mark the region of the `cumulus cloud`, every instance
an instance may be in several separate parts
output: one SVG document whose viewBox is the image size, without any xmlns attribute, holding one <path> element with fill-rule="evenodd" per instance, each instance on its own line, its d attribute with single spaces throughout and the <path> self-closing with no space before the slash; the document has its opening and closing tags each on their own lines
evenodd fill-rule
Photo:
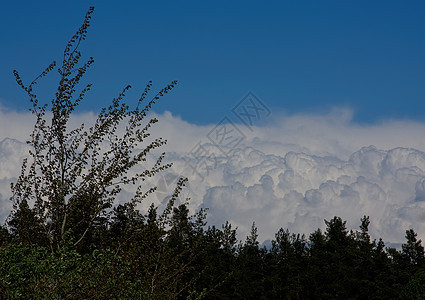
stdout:
<svg viewBox="0 0 425 300">
<path fill-rule="evenodd" d="M 425 237 L 425 123 L 409 121 L 389 120 L 374 124 L 362 125 L 352 122 L 352 111 L 337 109 L 326 115 L 273 116 L 262 126 L 248 126 L 234 122 L 219 122 L 206 126 L 198 126 L 187 122 L 167 112 L 162 115 L 153 115 L 161 120 L 151 133 L 155 136 L 162 136 L 168 140 L 168 144 L 163 150 L 168 152 L 167 160 L 175 163 L 173 167 L 145 184 L 158 186 L 159 191 L 140 206 L 144 210 L 152 202 L 159 206 L 163 204 L 167 195 L 171 194 L 178 176 L 189 177 L 189 183 L 182 193 L 182 199 L 190 198 L 189 208 L 195 210 L 201 207 L 208 207 L 208 223 L 219 225 L 228 220 L 239 228 L 239 238 L 243 240 L 254 220 L 259 228 L 260 240 L 272 239 L 280 227 L 287 228 L 294 232 L 310 233 L 319 227 L 324 228 L 324 219 L 329 219 L 336 215 L 346 220 L 349 228 L 357 229 L 362 215 L 369 215 L 371 219 L 370 231 L 374 238 L 382 237 L 387 242 L 399 243 L 404 241 L 404 230 L 413 227 L 421 237 Z M 1 212 L 3 217 L 9 207 L 6 200 L 9 196 L 6 185 L 17 176 L 26 145 L 20 144 L 26 137 L 33 124 L 19 121 L 29 119 L 27 115 L 0 110 L 0 129 L 7 125 L 9 130 L 0 131 L 0 190 Z M 93 121 L 94 114 L 82 114 L 73 119 L 74 124 Z M 132 191 L 131 187 L 122 194 L 121 202 L 127 199 Z M 222 133 L 233 132 L 229 137 Z"/>
<path fill-rule="evenodd" d="M 218 166 L 211 173 L 220 173 L 222 177 L 212 174 L 217 180 L 217 185 L 210 183 L 204 186 L 204 190 L 198 190 L 202 184 L 195 177 L 191 178 L 192 186 L 198 186 L 193 192 L 203 197 L 195 197 L 194 201 L 197 205 L 210 207 L 210 218 L 213 223 L 221 223 L 228 220 L 235 224 L 246 234 L 252 221 L 256 222 L 264 239 L 270 239 L 279 227 L 285 227 L 295 232 L 310 232 L 318 227 L 323 228 L 323 219 L 331 219 L 335 214 L 347 220 L 350 228 L 358 228 L 360 218 L 364 215 L 371 215 L 371 232 L 376 237 L 382 237 L 389 242 L 399 242 L 403 240 L 404 230 L 413 226 L 420 234 L 424 234 L 425 206 L 423 200 L 423 185 L 425 177 L 425 153 L 417 150 L 405 148 L 397 148 L 386 151 L 370 146 L 355 152 L 346 161 L 333 157 L 324 157 L 292 152 L 279 156 L 265 154 L 249 147 L 235 151 L 229 159 Z"/>
</svg>

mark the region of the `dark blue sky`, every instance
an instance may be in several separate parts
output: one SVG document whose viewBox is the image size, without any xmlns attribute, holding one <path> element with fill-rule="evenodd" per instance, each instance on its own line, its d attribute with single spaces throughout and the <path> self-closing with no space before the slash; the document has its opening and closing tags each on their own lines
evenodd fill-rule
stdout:
<svg viewBox="0 0 425 300">
<path fill-rule="evenodd" d="M 94 56 L 95 63 L 85 78 L 94 83 L 94 88 L 81 106 L 81 110 L 97 110 L 109 104 L 112 98 L 127 84 L 134 86 L 126 101 L 134 104 L 148 79 L 154 81 L 154 87 L 159 89 L 176 78 L 179 85 L 154 108 L 158 112 L 168 110 L 188 121 L 200 124 L 215 123 L 228 113 L 248 91 L 254 92 L 272 111 L 285 113 L 310 112 L 324 113 L 333 107 L 348 107 L 354 109 L 356 121 L 370 123 L 390 118 L 425 120 L 425 1 L 360 1 L 351 1 L 154 1 L 94 1 L 95 11 L 88 37 L 81 49 L 85 57 Z M 24 80 L 31 81 L 52 60 L 59 60 L 65 44 L 79 26 L 89 5 L 88 1 L 10 1 L 1 4 L 0 23 L 2 30 L 0 53 L 0 104 L 8 108 L 23 110 L 29 107 L 25 94 L 14 82 L 12 70 L 18 68 Z M 49 78 L 39 86 L 43 92 L 56 86 Z"/>
</svg>

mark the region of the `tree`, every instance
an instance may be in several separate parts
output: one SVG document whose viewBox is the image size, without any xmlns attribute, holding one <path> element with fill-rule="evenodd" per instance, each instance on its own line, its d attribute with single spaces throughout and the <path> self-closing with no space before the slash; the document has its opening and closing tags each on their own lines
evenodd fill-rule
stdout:
<svg viewBox="0 0 425 300">
<path fill-rule="evenodd" d="M 304 235 L 296 234 L 290 234 L 289 230 L 284 230 L 281 228 L 275 235 L 276 239 L 272 241 L 272 247 L 271 251 L 273 268 L 272 273 L 277 278 L 273 278 L 273 288 L 276 292 L 275 298 L 279 297 L 280 299 L 287 298 L 300 298 L 302 291 L 302 280 L 305 276 L 304 274 L 306 267 L 305 263 L 306 257 L 306 243 Z"/>
<path fill-rule="evenodd" d="M 413 276 L 405 287 L 401 292 L 401 297 L 404 299 L 425 299 L 425 271 L 423 270 L 418 272 Z"/>
<path fill-rule="evenodd" d="M 346 246 L 347 246 L 348 234 L 346 227 L 346 221 L 342 221 L 341 217 L 335 217 L 329 221 L 325 220 L 326 227 L 326 235 L 328 251 L 332 252 L 343 251 Z"/>
<path fill-rule="evenodd" d="M 237 239 L 236 238 L 236 229 L 232 229 L 231 223 L 227 222 L 223 224 L 221 230 L 213 226 L 205 230 L 201 240 L 202 244 L 202 250 L 199 257 L 197 257 L 196 267 L 196 271 L 200 276 L 196 283 L 198 292 L 205 289 L 207 299 L 231 299 L 233 295 L 233 289 L 235 282 L 232 270 L 235 262 L 235 255 Z"/>
<path fill-rule="evenodd" d="M 310 283 L 309 290 L 309 298 L 347 298 L 357 294 L 356 287 L 356 278 L 354 272 L 357 252 L 357 246 L 354 240 L 354 235 L 351 231 L 350 235 L 346 228 L 346 221 L 342 221 L 340 217 L 335 217 L 329 221 L 325 220 L 326 230 L 324 234 L 319 230 L 310 235 L 310 247 L 309 251 L 311 256 L 309 264 L 309 279 Z"/>
<path fill-rule="evenodd" d="M 406 230 L 406 237 L 407 243 L 402 245 L 402 253 L 405 258 L 414 266 L 419 266 L 419 267 L 423 265 L 425 261 L 424 248 L 422 245 L 422 241 L 417 239 L 417 233 L 412 229 L 408 229 L 410 230 Z"/>
<path fill-rule="evenodd" d="M 253 222 L 250 233 L 247 237 L 245 243 L 239 246 L 238 253 L 233 272 L 235 277 L 234 292 L 235 298 L 242 299 L 260 299 L 264 298 L 265 293 L 263 284 L 265 275 L 264 268 L 264 257 L 266 250 L 265 248 L 260 248 L 259 246 L 257 228 Z"/>
<path fill-rule="evenodd" d="M 125 87 L 108 108 L 102 109 L 93 126 L 86 129 L 83 123 L 79 128 L 69 128 L 69 118 L 91 88 L 89 83 L 77 93 L 77 89 L 86 71 L 95 61 L 90 57 L 86 63 L 80 65 L 81 53 L 79 49 L 81 42 L 85 40 L 94 8 L 90 7 L 81 26 L 65 47 L 62 62 L 57 71 L 59 75 L 59 84 L 48 113 L 49 104 L 41 104 L 34 89 L 37 82 L 56 68 L 56 61 L 52 62 L 39 76 L 28 85 L 24 84 L 19 73 L 15 69 L 14 74 L 17 82 L 26 92 L 32 105 L 31 111 L 36 120 L 33 131 L 28 142 L 31 148 L 29 159 L 24 160 L 21 171 L 16 183 L 11 185 L 13 194 L 12 199 L 14 206 L 12 216 L 8 224 L 26 243 L 34 243 L 25 235 L 19 234 L 22 230 L 15 226 L 25 223 L 21 217 L 28 216 L 40 223 L 44 236 L 48 241 L 51 251 L 57 250 L 68 231 L 72 232 L 76 246 L 88 237 L 97 221 L 109 217 L 114 199 L 126 185 L 136 184 L 171 166 L 162 163 L 165 153 L 160 154 L 157 160 L 143 170 L 130 175 L 128 171 L 135 170 L 139 163 L 147 163 L 148 154 L 165 144 L 166 140 L 159 138 L 150 139 L 149 129 L 158 121 L 154 118 L 145 122 L 149 109 L 159 98 L 173 89 L 177 82 L 173 82 L 161 90 L 150 100 L 146 100 L 153 83 L 148 83 L 135 108 L 131 109 L 122 101 L 130 86 Z M 154 187 L 145 191 L 139 186 L 129 205 L 134 207 L 151 193 L 155 191 Z"/>
<path fill-rule="evenodd" d="M 43 228 L 39 219 L 36 215 L 33 210 L 31 210 L 26 200 L 20 201 L 18 209 L 11 215 L 9 223 L 11 227 L 11 236 L 16 238 L 20 238 L 22 243 L 25 245 L 30 245 L 36 243 L 43 246 L 47 246 L 48 242 L 43 233 Z"/>
</svg>

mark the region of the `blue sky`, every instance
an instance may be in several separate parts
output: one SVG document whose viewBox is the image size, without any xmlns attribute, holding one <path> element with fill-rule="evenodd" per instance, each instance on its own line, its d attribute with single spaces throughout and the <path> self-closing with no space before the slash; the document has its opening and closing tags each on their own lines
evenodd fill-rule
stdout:
<svg viewBox="0 0 425 300">
<path fill-rule="evenodd" d="M 125 101 L 135 103 L 146 82 L 152 79 L 157 90 L 175 79 L 180 82 L 175 90 L 161 100 L 155 108 L 158 113 L 168 110 L 187 121 L 199 124 L 215 123 L 228 113 L 248 91 L 252 91 L 275 113 L 292 114 L 301 112 L 325 113 L 334 107 L 347 107 L 354 110 L 354 121 L 364 123 L 375 123 L 385 119 L 404 119 L 425 120 L 425 2 L 421 1 L 232 1 L 129 1 L 125 2 L 111 1 L 10 1 L 1 4 L 0 19 L 2 34 L 0 52 L 0 105 L 15 110 L 25 110 L 30 106 L 24 93 L 14 82 L 12 70 L 17 68 L 25 81 L 31 81 L 51 60 L 59 60 L 65 44 L 79 26 L 89 5 L 96 7 L 88 37 L 81 49 L 86 58 L 93 55 L 95 63 L 86 77 L 95 87 L 81 106 L 81 110 L 97 110 L 109 104 L 112 98 L 128 83 L 134 88 Z M 40 84 L 41 93 L 49 99 L 55 85 L 52 79 Z"/>
</svg>

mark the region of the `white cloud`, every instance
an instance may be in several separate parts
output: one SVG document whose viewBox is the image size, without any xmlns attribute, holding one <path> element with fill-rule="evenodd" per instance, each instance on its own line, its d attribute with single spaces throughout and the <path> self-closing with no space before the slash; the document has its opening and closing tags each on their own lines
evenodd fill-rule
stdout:
<svg viewBox="0 0 425 300">
<path fill-rule="evenodd" d="M 239 227 L 239 239 L 244 239 L 253 221 L 258 225 L 261 239 L 271 239 L 281 226 L 295 232 L 309 233 L 319 227 L 324 228 L 323 219 L 329 219 L 336 215 L 346 219 L 349 228 L 357 229 L 362 215 L 371 215 L 370 229 L 374 238 L 381 237 L 387 242 L 404 242 L 404 230 L 413 227 L 423 239 L 425 232 L 425 123 L 406 121 L 387 121 L 370 125 L 359 125 L 351 121 L 352 113 L 348 110 L 335 110 L 326 115 L 273 116 L 265 126 L 248 128 L 242 125 L 236 125 L 244 137 L 235 149 L 230 145 L 220 144 L 221 150 L 209 138 L 216 125 L 198 126 L 184 121 L 167 113 L 157 116 L 161 120 L 152 131 L 153 136 L 162 136 L 170 141 L 163 150 L 168 152 L 167 160 L 175 162 L 173 168 L 146 184 L 161 184 L 161 193 L 152 196 L 142 205 L 145 209 L 151 202 L 160 204 L 163 197 L 174 188 L 173 181 L 177 175 L 189 176 L 189 185 L 183 192 L 183 197 L 191 197 L 190 208 L 209 207 L 209 223 L 219 225 L 227 220 Z M 9 196 L 5 184 L 19 173 L 19 161 L 22 156 L 22 147 L 7 140 L 0 145 L 0 181 L 2 208 L 0 212 L 4 218 L 6 200 Z M 33 125 L 30 115 L 0 110 L 0 141 L 6 137 L 24 141 Z M 94 114 L 82 114 L 73 119 L 74 124 L 93 122 Z"/>
</svg>

